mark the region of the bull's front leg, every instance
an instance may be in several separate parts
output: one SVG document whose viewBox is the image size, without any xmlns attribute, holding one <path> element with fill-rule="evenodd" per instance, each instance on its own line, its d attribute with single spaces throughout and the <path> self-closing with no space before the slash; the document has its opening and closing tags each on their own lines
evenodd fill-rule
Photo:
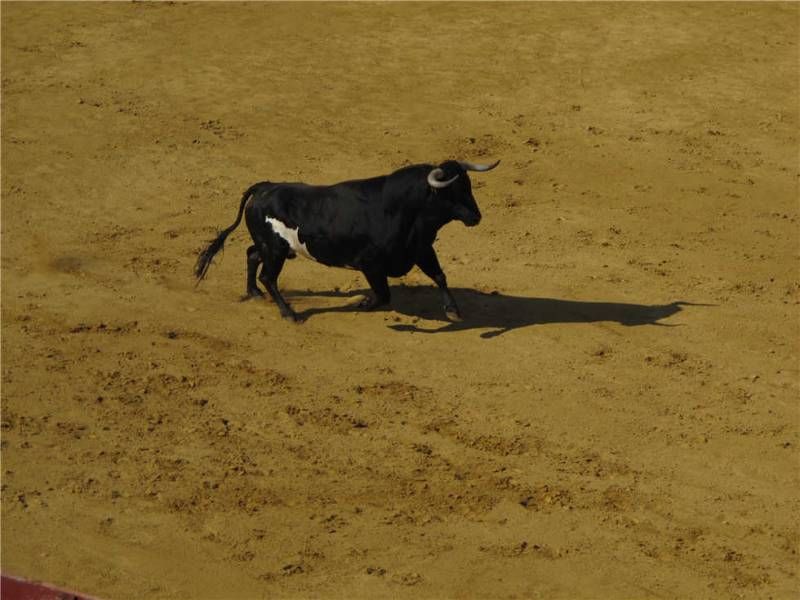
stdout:
<svg viewBox="0 0 800 600">
<path fill-rule="evenodd" d="M 372 310 L 390 303 L 390 292 L 387 275 L 385 273 L 374 270 L 365 269 L 363 272 L 375 296 L 367 297 L 358 304 L 358 308 L 362 310 Z"/>
<path fill-rule="evenodd" d="M 418 257 L 416 263 L 419 268 L 434 281 L 440 290 L 444 306 L 444 311 L 448 320 L 455 322 L 462 321 L 462 317 L 459 309 L 447 285 L 447 279 L 441 268 L 435 251 L 432 245 L 422 251 Z"/>
</svg>

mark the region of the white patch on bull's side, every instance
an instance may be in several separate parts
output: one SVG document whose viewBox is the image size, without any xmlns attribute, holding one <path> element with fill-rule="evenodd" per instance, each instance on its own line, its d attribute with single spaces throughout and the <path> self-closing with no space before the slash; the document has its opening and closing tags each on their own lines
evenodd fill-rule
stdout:
<svg viewBox="0 0 800 600">
<path fill-rule="evenodd" d="M 300 254 L 307 258 L 314 260 L 313 256 L 309 252 L 305 244 L 300 242 L 298 234 L 299 228 L 292 229 L 287 227 L 284 223 L 277 219 L 268 216 L 265 221 L 271 226 L 272 230 L 287 242 L 292 250 L 297 254 Z"/>
</svg>

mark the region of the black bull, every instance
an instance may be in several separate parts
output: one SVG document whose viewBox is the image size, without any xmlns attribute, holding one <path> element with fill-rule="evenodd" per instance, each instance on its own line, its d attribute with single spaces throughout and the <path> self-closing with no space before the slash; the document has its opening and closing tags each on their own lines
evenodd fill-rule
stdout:
<svg viewBox="0 0 800 600">
<path fill-rule="evenodd" d="M 359 308 L 369 310 L 390 303 L 390 292 L 387 278 L 406 275 L 415 264 L 435 282 L 441 291 L 447 319 L 460 320 L 461 314 L 451 293 L 433 247 L 438 230 L 454 219 L 470 226 L 478 225 L 482 216 L 473 196 L 468 171 L 488 171 L 499 164 L 480 165 L 459 161 L 446 161 L 438 166 L 427 164 L 405 167 L 388 175 L 318 187 L 301 183 L 256 183 L 243 194 L 236 220 L 200 253 L 195 269 L 198 281 L 204 278 L 216 253 L 221 250 L 227 237 L 240 223 L 243 213 L 253 242 L 247 250 L 247 283 L 245 299 L 264 296 L 256 282 L 257 267 L 263 265 L 258 277 L 278 306 L 283 317 L 296 321 L 298 317 L 278 290 L 277 280 L 286 259 L 301 254 L 325 265 L 355 269 L 364 274 L 375 295 L 360 302 Z"/>
</svg>

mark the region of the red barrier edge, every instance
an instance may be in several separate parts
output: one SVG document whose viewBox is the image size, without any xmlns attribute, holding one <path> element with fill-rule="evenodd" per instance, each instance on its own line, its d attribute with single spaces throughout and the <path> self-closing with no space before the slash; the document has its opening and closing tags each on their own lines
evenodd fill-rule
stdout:
<svg viewBox="0 0 800 600">
<path fill-rule="evenodd" d="M 54 587 L 43 583 L 27 581 L 21 578 L 2 574 L 0 577 L 0 600 L 99 600 L 92 597 L 66 590 L 60 589 Z"/>
</svg>

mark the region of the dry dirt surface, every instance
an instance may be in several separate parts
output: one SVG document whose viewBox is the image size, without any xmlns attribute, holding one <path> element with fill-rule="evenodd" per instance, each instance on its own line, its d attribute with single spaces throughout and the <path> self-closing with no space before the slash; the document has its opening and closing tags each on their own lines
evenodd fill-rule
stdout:
<svg viewBox="0 0 800 600">
<path fill-rule="evenodd" d="M 796 598 L 798 594 L 798 360 L 800 281 L 798 254 L 798 4 L 344 4 L 2 3 L 2 569 L 102 598 Z M 306 323 L 286 323 L 270 301 L 238 302 L 244 287 L 246 229 L 238 229 L 200 287 L 191 274 L 198 250 L 234 219 L 242 191 L 261 179 L 331 183 L 445 158 L 503 162 L 494 172 L 471 176 L 485 219 L 476 229 L 454 223 L 441 230 L 437 250 L 466 320 L 446 323 L 436 290 L 420 271 L 394 282 L 392 310 L 362 314 L 352 308 L 367 285 L 360 274 L 297 259 L 288 263 L 279 283 Z"/>
</svg>

